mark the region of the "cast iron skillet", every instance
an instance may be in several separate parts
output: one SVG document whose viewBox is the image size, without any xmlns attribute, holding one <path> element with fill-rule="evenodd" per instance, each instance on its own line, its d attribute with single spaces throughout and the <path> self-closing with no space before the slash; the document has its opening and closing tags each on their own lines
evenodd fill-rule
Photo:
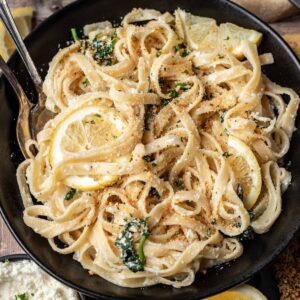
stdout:
<svg viewBox="0 0 300 300">
<path fill-rule="evenodd" d="M 123 288 L 112 284 L 96 276 L 91 276 L 83 269 L 79 263 L 73 260 L 71 255 L 61 255 L 52 251 L 46 239 L 42 238 L 24 224 L 22 217 L 23 208 L 18 189 L 15 174 L 17 165 L 23 160 L 17 144 L 15 131 L 18 108 L 17 101 L 11 89 L 5 80 L 0 80 L 0 202 L 3 216 L 9 228 L 25 251 L 45 270 L 60 281 L 85 294 L 103 299 L 157 299 L 190 300 L 205 297 L 231 287 L 248 279 L 270 262 L 283 250 L 299 228 L 300 220 L 300 204 L 299 200 L 300 188 L 300 156 L 297 150 L 300 146 L 300 130 L 294 133 L 290 151 L 286 160 L 292 162 L 290 169 L 293 175 L 293 181 L 283 198 L 283 209 L 281 215 L 272 228 L 267 234 L 256 236 L 254 241 L 245 244 L 244 255 L 227 266 L 217 269 L 210 269 L 206 275 L 198 274 L 195 281 L 191 286 L 179 289 L 158 285 L 153 287 L 138 289 Z M 249 13 L 229 1 L 221 0 L 175 0 L 171 1 L 161 0 L 97 0 L 81 0 L 66 7 L 45 21 L 25 41 L 35 62 L 42 69 L 43 77 L 47 73 L 48 63 L 56 53 L 58 49 L 58 44 L 64 46 L 66 41 L 71 39 L 70 34 L 70 27 L 81 28 L 85 24 L 109 19 L 118 23 L 123 16 L 134 7 L 153 8 L 163 11 L 172 11 L 178 7 L 185 9 L 199 15 L 215 18 L 219 22 L 231 22 L 261 31 L 264 35 L 263 41 L 260 47 L 260 52 L 273 52 L 276 64 L 262 68 L 266 74 L 274 81 L 282 85 L 291 87 L 300 93 L 300 65 L 294 54 L 282 39 L 265 24 Z M 8 64 L 16 71 L 17 76 L 32 98 L 33 89 L 19 57 L 15 53 Z"/>
</svg>

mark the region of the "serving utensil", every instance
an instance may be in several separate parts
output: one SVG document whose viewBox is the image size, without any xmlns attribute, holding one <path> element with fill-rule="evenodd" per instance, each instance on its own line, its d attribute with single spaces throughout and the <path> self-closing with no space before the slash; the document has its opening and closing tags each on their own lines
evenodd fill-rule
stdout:
<svg viewBox="0 0 300 300">
<path fill-rule="evenodd" d="M 12 71 L 7 65 L 0 54 L 0 68 L 7 79 L 10 83 L 14 90 L 17 95 L 19 103 L 19 114 L 18 116 L 16 130 L 18 142 L 23 155 L 27 159 L 28 155 L 25 149 L 25 144 L 31 137 L 30 127 L 29 120 L 30 116 L 30 112 L 33 106 L 34 105 L 30 102 L 25 93 Z"/>
<path fill-rule="evenodd" d="M 46 95 L 42 92 L 42 85 L 43 81 L 27 49 L 17 28 L 7 3 L 6 0 L 0 0 L 0 17 L 5 27 L 11 36 L 16 46 L 18 52 L 26 67 L 35 86 L 38 96 L 38 102 L 35 104 L 29 101 L 20 85 L 10 69 L 8 67 L 2 59 L 1 64 L 1 68 L 4 67 L 5 71 L 4 73 L 12 85 L 18 96 L 20 105 L 20 110 L 17 122 L 17 137 L 19 145 L 24 156 L 27 157 L 25 150 L 25 142 L 30 138 L 35 139 L 37 134 L 44 126 L 49 119 L 53 117 L 53 114 L 45 108 Z M 25 125 L 24 129 L 20 128 Z M 26 122 L 25 118 L 29 119 Z"/>
</svg>

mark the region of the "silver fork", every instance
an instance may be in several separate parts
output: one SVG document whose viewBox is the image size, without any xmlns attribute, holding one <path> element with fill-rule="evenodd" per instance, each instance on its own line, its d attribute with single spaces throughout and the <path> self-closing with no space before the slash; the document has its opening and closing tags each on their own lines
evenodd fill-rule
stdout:
<svg viewBox="0 0 300 300">
<path fill-rule="evenodd" d="M 16 26 L 8 6 L 6 0 L 0 0 L 0 17 L 13 40 L 20 56 L 24 63 L 34 83 L 38 96 L 38 103 L 34 105 L 28 99 L 23 91 L 18 93 L 21 87 L 16 78 L 8 81 L 12 84 L 19 98 L 20 106 L 20 111 L 17 123 L 17 137 L 19 145 L 24 156 L 25 148 L 25 142 L 30 137 L 35 139 L 37 134 L 44 126 L 46 122 L 55 115 L 45 108 L 45 103 L 46 97 L 42 90 L 42 84 L 43 82 L 39 73 L 26 47 Z M 27 135 L 28 131 L 19 127 L 23 126 L 27 127 L 25 119 L 27 117 L 27 122 L 30 129 L 29 131 L 30 135 Z M 1 69 L 3 65 L 7 72 L 9 68 L 4 66 L 2 59 Z M 22 94 L 22 101 L 19 96 Z M 17 82 L 18 87 L 14 86 Z M 13 75 L 11 71 L 10 78 L 12 78 L 11 74 Z"/>
</svg>

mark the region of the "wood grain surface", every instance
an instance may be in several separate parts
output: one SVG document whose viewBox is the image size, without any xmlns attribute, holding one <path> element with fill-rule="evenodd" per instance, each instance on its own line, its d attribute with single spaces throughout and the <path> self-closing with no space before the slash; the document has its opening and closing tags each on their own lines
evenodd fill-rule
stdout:
<svg viewBox="0 0 300 300">
<path fill-rule="evenodd" d="M 245 6 L 250 10 L 259 12 L 260 17 L 268 21 L 274 21 L 274 17 L 270 17 L 270 10 L 276 12 L 275 22 L 269 24 L 282 35 L 300 57 L 300 12 L 295 8 L 291 8 L 287 0 L 233 0 Z M 277 271 L 276 275 L 278 280 L 282 300 L 300 300 L 300 234 L 277 260 L 273 265 Z M 34 6 L 36 11 L 35 20 L 35 25 L 43 20 L 56 10 L 73 1 L 74 0 L 8 0 L 9 7 L 16 7 L 30 5 Z M 8 254 L 19 253 L 23 252 L 8 230 L 0 216 L 0 256 Z M 288 275 L 284 275 L 283 270 L 289 267 L 289 273 L 294 274 L 289 282 Z M 278 13 L 278 7 L 282 7 L 282 14 Z M 274 3 L 268 7 L 265 2 Z"/>
</svg>

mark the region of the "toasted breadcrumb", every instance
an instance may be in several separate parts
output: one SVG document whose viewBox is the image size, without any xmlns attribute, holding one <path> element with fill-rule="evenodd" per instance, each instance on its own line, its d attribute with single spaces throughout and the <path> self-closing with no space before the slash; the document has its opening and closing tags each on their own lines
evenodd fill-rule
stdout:
<svg viewBox="0 0 300 300">
<path fill-rule="evenodd" d="M 290 245 L 276 261 L 275 263 L 276 277 L 278 283 L 278 287 L 280 292 L 280 300 L 300 300 L 300 234 L 299 234 Z"/>
</svg>

